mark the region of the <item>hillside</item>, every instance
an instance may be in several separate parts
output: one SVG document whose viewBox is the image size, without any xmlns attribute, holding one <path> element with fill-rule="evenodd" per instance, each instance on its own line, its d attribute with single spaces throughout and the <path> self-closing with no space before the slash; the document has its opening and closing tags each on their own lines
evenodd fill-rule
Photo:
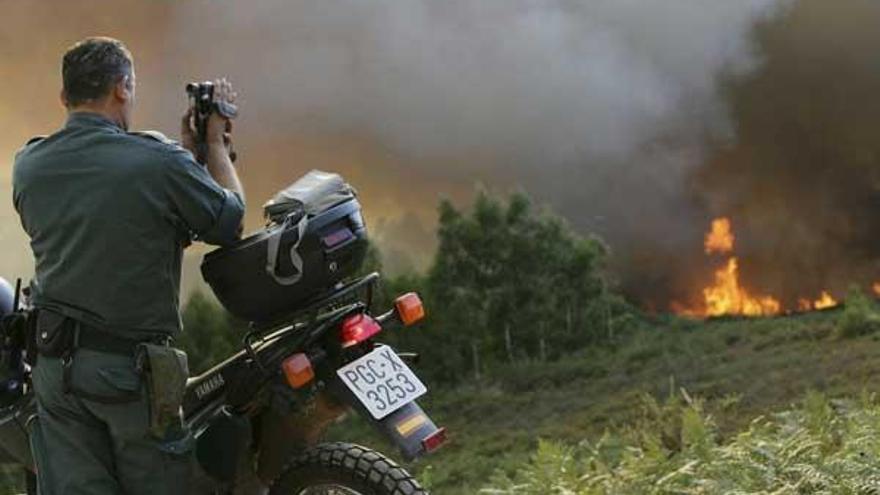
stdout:
<svg viewBox="0 0 880 495">
<path fill-rule="evenodd" d="M 704 323 L 673 318 L 659 320 L 611 348 L 592 349 L 553 363 L 527 363 L 502 367 L 481 381 L 453 390 L 435 390 L 424 404 L 429 412 L 452 432 L 452 443 L 435 456 L 414 467 L 438 495 L 471 495 L 487 484 L 497 470 L 513 473 L 525 464 L 538 447 L 539 439 L 558 440 L 572 444 L 585 439 L 597 439 L 606 429 L 627 425 L 641 417 L 645 394 L 662 399 L 683 389 L 705 400 L 703 409 L 712 416 L 722 439 L 747 426 L 757 416 L 789 407 L 803 398 L 808 391 L 818 391 L 829 397 L 853 397 L 875 389 L 880 369 L 880 334 L 841 338 L 835 328 L 845 312 L 836 310 L 776 318 L 715 320 Z M 354 419 L 333 434 L 376 444 L 377 440 Z"/>
</svg>

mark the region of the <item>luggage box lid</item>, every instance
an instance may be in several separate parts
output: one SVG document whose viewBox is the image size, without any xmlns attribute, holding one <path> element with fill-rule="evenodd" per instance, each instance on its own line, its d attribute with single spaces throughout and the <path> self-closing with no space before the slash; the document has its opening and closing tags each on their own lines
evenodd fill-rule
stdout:
<svg viewBox="0 0 880 495">
<path fill-rule="evenodd" d="M 264 214 L 266 218 L 276 223 L 282 223 L 289 214 L 301 209 L 309 216 L 314 216 L 342 202 L 352 199 L 356 196 L 356 192 L 340 175 L 316 170 L 312 170 L 294 183 L 278 193 L 264 205 Z"/>
</svg>

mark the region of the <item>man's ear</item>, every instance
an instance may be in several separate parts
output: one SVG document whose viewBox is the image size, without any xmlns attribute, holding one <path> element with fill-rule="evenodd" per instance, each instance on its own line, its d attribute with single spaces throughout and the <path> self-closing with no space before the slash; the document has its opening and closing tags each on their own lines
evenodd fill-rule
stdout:
<svg viewBox="0 0 880 495">
<path fill-rule="evenodd" d="M 65 93 L 63 89 L 59 91 L 59 97 L 62 104 L 65 108 L 69 108 L 69 106 L 67 98 Z"/>
<path fill-rule="evenodd" d="M 124 76 L 115 84 L 114 89 L 114 97 L 118 100 L 126 102 L 131 100 L 133 97 L 133 86 L 130 81 L 130 76 Z"/>
</svg>

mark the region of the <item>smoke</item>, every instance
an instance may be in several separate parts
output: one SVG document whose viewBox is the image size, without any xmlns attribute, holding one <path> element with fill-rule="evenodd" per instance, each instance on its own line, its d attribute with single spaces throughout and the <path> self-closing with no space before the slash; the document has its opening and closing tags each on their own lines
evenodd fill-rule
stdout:
<svg viewBox="0 0 880 495">
<path fill-rule="evenodd" d="M 413 159 L 473 156 L 519 168 L 624 158 L 664 130 L 725 125 L 716 92 L 716 77 L 722 69 L 741 71 L 754 65 L 746 35 L 754 20 L 770 13 L 775 2 L 764 0 L 707 4 L 697 0 L 652 3 L 614 0 L 578 2 L 560 0 L 491 2 L 466 0 L 361 2 L 352 0 L 321 2 L 271 0 L 254 4 L 225 0 L 206 2 L 183 2 L 174 18 L 181 39 L 176 44 L 206 53 L 197 62 L 190 57 L 183 62 L 233 75 L 247 91 L 249 112 L 266 128 L 366 135 Z M 471 173 L 469 165 L 457 172 Z"/>
<path fill-rule="evenodd" d="M 383 226 L 395 225 L 394 217 L 432 223 L 437 191 L 462 197 L 478 181 L 497 189 L 521 186 L 566 215 L 576 226 L 600 232 L 629 259 L 629 245 L 662 244 L 676 247 L 698 238 L 702 220 L 687 194 L 686 177 L 703 159 L 706 140 L 730 137 L 731 126 L 718 84 L 721 74 L 746 75 L 760 64 L 748 35 L 754 23 L 774 15 L 783 3 L 771 0 L 708 3 L 698 0 L 643 2 L 613 0 L 582 2 L 561 0 L 492 2 L 463 0 L 361 2 L 350 0 L 319 2 L 276 0 L 253 3 L 221 1 L 180 3 L 175 11 L 172 44 L 186 47 L 190 56 L 177 60 L 193 71 L 228 74 L 242 85 L 246 115 L 241 126 L 264 134 L 266 147 L 277 146 L 292 153 L 282 162 L 252 155 L 251 165 L 278 179 L 309 166 L 294 149 L 284 144 L 291 135 L 319 135 L 345 150 L 351 141 L 381 150 L 369 157 L 336 164 L 332 167 L 361 176 L 371 190 L 383 195 L 381 184 L 402 176 L 407 178 L 382 210 L 390 219 Z M 391 250 L 403 252 L 424 246 L 382 235 Z"/>
<path fill-rule="evenodd" d="M 853 0 L 831 3 L 820 0 L 802 0 L 777 21 L 760 23 L 754 33 L 764 60 L 761 70 L 747 76 L 730 78 L 724 91 L 735 127 L 736 140 L 721 144 L 698 171 L 694 181 L 703 200 L 713 212 L 731 216 L 740 235 L 739 250 L 743 257 L 744 276 L 752 285 L 783 297 L 789 304 L 801 295 L 815 295 L 827 288 L 841 296 L 852 282 L 868 285 L 880 276 L 880 190 L 880 97 L 880 61 L 875 48 L 880 45 L 880 4 L 870 0 Z"/>
</svg>

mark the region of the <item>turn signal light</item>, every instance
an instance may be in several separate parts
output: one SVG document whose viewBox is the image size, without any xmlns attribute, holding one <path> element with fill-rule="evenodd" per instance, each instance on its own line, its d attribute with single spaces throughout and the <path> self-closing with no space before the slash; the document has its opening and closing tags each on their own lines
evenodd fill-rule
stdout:
<svg viewBox="0 0 880 495">
<path fill-rule="evenodd" d="M 346 319 L 342 324 L 341 335 L 342 347 L 345 348 L 361 343 L 380 333 L 382 329 L 378 322 L 369 316 L 362 314 L 356 314 Z"/>
<path fill-rule="evenodd" d="M 445 428 L 439 428 L 438 430 L 421 441 L 422 445 L 426 453 L 430 453 L 437 449 L 445 443 L 447 439 L 447 433 Z"/>
<path fill-rule="evenodd" d="M 411 292 L 398 297 L 395 301 L 395 307 L 401 322 L 406 326 L 412 325 L 422 320 L 425 316 L 425 310 L 422 301 L 417 293 Z"/>
<path fill-rule="evenodd" d="M 304 353 L 299 353 L 291 356 L 284 360 L 282 364 L 282 368 L 287 382 L 292 388 L 296 389 L 300 388 L 309 383 L 314 379 L 314 371 L 310 361 Z"/>
</svg>

